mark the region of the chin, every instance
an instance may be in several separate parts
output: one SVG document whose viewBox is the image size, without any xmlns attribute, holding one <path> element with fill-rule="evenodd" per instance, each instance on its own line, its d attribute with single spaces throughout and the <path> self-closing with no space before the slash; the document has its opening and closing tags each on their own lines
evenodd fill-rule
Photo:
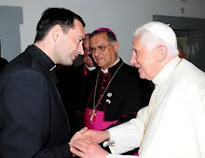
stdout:
<svg viewBox="0 0 205 158">
<path fill-rule="evenodd" d="M 146 79 L 146 76 L 144 74 L 140 73 L 139 76 L 141 79 Z"/>
<path fill-rule="evenodd" d="M 63 65 L 67 66 L 71 66 L 73 63 L 73 61 L 66 61 Z"/>
</svg>

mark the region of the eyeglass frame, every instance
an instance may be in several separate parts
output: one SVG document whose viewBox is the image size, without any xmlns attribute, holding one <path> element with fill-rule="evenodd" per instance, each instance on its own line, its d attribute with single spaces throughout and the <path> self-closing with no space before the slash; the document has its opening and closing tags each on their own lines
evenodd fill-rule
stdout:
<svg viewBox="0 0 205 158">
<path fill-rule="evenodd" d="M 114 40 L 112 43 L 111 41 L 108 45 L 104 46 L 98 46 L 95 48 L 91 48 L 93 49 L 92 51 L 90 47 L 89 51 L 91 54 L 97 51 L 97 49 L 101 51 L 102 52 L 104 52 L 108 46 L 109 46 L 115 42 Z"/>
</svg>

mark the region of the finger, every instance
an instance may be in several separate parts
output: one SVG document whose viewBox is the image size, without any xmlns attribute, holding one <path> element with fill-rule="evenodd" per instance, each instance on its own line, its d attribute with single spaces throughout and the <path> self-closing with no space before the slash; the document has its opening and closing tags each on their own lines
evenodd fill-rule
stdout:
<svg viewBox="0 0 205 158">
<path fill-rule="evenodd" d="M 86 151 L 88 147 L 87 143 L 86 142 L 77 140 L 78 141 L 74 141 L 69 143 L 71 147 L 70 150 L 74 152 L 72 153 L 76 155 L 76 153 L 79 157 L 79 153 L 81 155 L 86 152 Z"/>
<path fill-rule="evenodd" d="M 88 129 L 89 128 L 85 127 L 83 128 L 78 132 L 82 134 L 86 132 Z"/>
<path fill-rule="evenodd" d="M 83 152 L 79 150 L 74 147 L 71 147 L 70 150 L 71 151 L 73 155 L 83 158 L 84 154 Z"/>
<path fill-rule="evenodd" d="M 84 138 L 78 138 L 80 139 L 76 139 L 69 143 L 71 146 L 76 145 L 74 146 L 79 148 L 80 147 L 85 148 L 85 151 L 88 146 L 89 145 L 93 142 L 88 139 Z"/>
<path fill-rule="evenodd" d="M 84 137 L 83 134 L 84 133 L 89 129 L 86 127 L 83 128 L 79 131 L 75 133 L 73 137 L 72 137 L 70 141 L 72 141 L 76 139 L 78 139 Z"/>
<path fill-rule="evenodd" d="M 76 139 L 76 141 L 80 141 L 88 143 L 94 142 L 93 141 L 86 137 L 84 137 L 82 138 Z"/>
<path fill-rule="evenodd" d="M 83 128 L 76 133 L 81 134 L 82 134 L 88 130 L 88 129 L 89 128 L 85 127 Z"/>
</svg>

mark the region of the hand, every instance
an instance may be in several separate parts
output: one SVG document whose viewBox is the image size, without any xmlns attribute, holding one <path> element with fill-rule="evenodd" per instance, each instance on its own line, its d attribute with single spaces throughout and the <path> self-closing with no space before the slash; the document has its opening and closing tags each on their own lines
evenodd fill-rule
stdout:
<svg viewBox="0 0 205 158">
<path fill-rule="evenodd" d="M 110 135 L 108 131 L 102 131 L 92 130 L 88 130 L 88 129 L 86 126 L 84 129 L 83 127 L 80 131 L 76 132 L 74 136 L 72 137 L 71 142 L 74 140 L 81 139 L 81 138 L 85 138 L 90 140 L 96 143 L 100 143 L 104 141 L 109 139 L 110 137 Z"/>
<path fill-rule="evenodd" d="M 88 139 L 96 143 L 98 143 L 98 144 L 103 142 L 104 141 L 109 140 L 110 136 L 109 132 L 107 131 L 103 131 L 91 130 L 87 130 L 83 132 L 83 136 L 84 136 Z"/>
<path fill-rule="evenodd" d="M 73 140 L 73 141 L 69 143 L 70 147 L 71 147 L 70 150 L 73 154 L 78 156 L 82 158 L 106 158 L 106 157 L 109 153 L 100 147 L 98 144 L 91 141 L 87 139 L 76 139 L 78 140 Z"/>
<path fill-rule="evenodd" d="M 75 133 L 73 137 L 72 136 L 71 141 L 82 138 L 86 138 L 87 137 L 83 135 L 88 129 L 89 128 L 85 127 L 83 128 L 79 131 Z"/>
</svg>

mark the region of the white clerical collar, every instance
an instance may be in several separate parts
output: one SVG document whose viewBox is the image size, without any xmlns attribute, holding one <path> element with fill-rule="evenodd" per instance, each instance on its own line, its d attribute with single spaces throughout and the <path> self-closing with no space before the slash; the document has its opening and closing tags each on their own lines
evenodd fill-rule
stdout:
<svg viewBox="0 0 205 158">
<path fill-rule="evenodd" d="M 85 64 L 86 68 L 90 71 L 94 70 L 96 67 L 95 66 L 89 67 L 89 66 Z"/>
<path fill-rule="evenodd" d="M 104 74 L 109 72 L 107 67 L 107 69 L 102 69 L 101 67 L 101 70 Z M 120 60 L 119 56 L 116 61 L 111 67 L 112 67 L 117 64 Z"/>
<path fill-rule="evenodd" d="M 168 79 L 170 75 L 173 71 L 179 64 L 181 60 L 181 58 L 177 56 L 178 57 L 176 57 L 169 62 L 157 75 L 152 81 L 155 85 L 158 85 L 163 83 Z"/>
<path fill-rule="evenodd" d="M 54 65 L 51 69 L 50 67 L 50 71 L 53 71 L 56 67 L 56 65 Z"/>
</svg>

